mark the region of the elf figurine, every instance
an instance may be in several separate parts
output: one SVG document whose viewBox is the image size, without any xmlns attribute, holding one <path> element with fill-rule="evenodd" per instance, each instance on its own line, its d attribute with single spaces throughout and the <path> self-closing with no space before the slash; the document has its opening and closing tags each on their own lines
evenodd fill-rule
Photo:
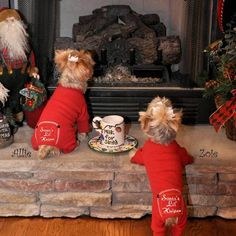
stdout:
<svg viewBox="0 0 236 236">
<path fill-rule="evenodd" d="M 26 27 L 22 20 L 21 16 L 17 10 L 5 8 L 0 10 L 0 89 L 0 97 L 4 97 L 0 106 L 1 109 L 4 114 L 11 114 L 13 118 L 18 124 L 22 124 L 23 120 L 23 111 L 20 91 L 25 88 L 26 84 L 30 82 L 32 77 L 39 79 L 38 70 L 35 64 L 35 58 L 34 53 L 31 48 L 29 44 L 28 35 L 26 31 Z"/>
</svg>

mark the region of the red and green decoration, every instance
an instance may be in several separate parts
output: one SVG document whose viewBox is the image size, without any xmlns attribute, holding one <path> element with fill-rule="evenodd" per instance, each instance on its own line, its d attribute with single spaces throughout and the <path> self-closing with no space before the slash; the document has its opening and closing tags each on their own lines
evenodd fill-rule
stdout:
<svg viewBox="0 0 236 236">
<path fill-rule="evenodd" d="M 30 82 L 26 84 L 25 88 L 20 91 L 20 94 L 23 95 L 22 100 L 21 98 L 22 105 L 24 110 L 31 111 L 33 111 L 39 107 L 46 101 L 47 95 L 46 90 L 43 83 L 38 79 L 32 77 L 31 82 Z"/>
<path fill-rule="evenodd" d="M 231 91 L 232 95 L 233 95 L 231 99 L 224 104 L 219 107 L 210 117 L 210 122 L 214 127 L 217 133 L 226 123 L 226 122 L 230 120 L 230 119 L 234 119 L 234 124 L 236 128 L 236 89 L 235 89 Z"/>
</svg>

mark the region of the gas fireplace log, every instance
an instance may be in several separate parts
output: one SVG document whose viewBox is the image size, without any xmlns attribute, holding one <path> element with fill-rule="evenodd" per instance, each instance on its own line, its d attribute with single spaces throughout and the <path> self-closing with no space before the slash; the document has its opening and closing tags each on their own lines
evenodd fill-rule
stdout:
<svg viewBox="0 0 236 236">
<path fill-rule="evenodd" d="M 137 26 L 137 30 L 131 35 L 134 36 L 144 38 L 148 35 L 146 34 L 152 34 L 154 38 L 155 36 L 155 31 L 149 27 L 145 25 L 142 21 L 140 17 L 140 15 L 133 13 L 134 14 L 130 14 L 123 16 L 120 17 L 121 20 L 126 23 L 129 22 L 134 22 Z"/>
<path fill-rule="evenodd" d="M 91 21 L 86 23 L 87 24 L 75 23 L 73 26 L 73 38 L 77 38 L 74 36 L 78 35 L 81 35 L 90 36 L 98 33 L 110 25 L 116 22 L 117 22 L 117 18 L 113 16 L 107 17 L 103 18 L 105 17 L 99 16 L 97 15 L 96 17 L 92 18 L 92 20 Z"/>
<path fill-rule="evenodd" d="M 152 37 L 150 38 L 156 38 L 156 34 L 155 34 L 154 30 L 153 30 L 148 27 L 144 25 L 141 26 L 134 32 L 132 36 L 136 37 L 145 38 L 150 37 L 148 38 Z"/>
<path fill-rule="evenodd" d="M 77 41 L 74 43 L 76 48 L 79 49 L 91 50 L 93 51 L 95 50 L 99 55 L 100 51 L 101 45 L 103 45 L 104 41 L 103 42 L 104 38 L 102 36 L 96 35 L 92 35 L 94 36 L 87 37 L 86 40 Z"/>
<path fill-rule="evenodd" d="M 86 24 L 93 20 L 94 19 L 94 15 L 87 15 L 83 16 L 79 16 L 79 23 L 82 24 Z"/>
<path fill-rule="evenodd" d="M 158 50 L 161 51 L 162 57 L 162 64 L 167 65 L 176 64 L 180 62 L 182 53 L 181 46 L 180 38 L 177 36 L 168 36 L 166 37 L 161 37 L 157 38 L 158 40 Z"/>
<path fill-rule="evenodd" d="M 90 21 L 90 22 L 86 24 L 82 24 L 78 23 L 73 24 L 72 32 L 74 41 L 76 41 L 77 35 L 84 36 L 84 38 L 85 38 L 94 34 L 94 25 L 93 21 Z"/>
<path fill-rule="evenodd" d="M 123 38 L 127 38 L 131 36 L 129 35 L 134 32 L 137 28 L 136 24 L 130 24 L 124 25 L 116 24 L 117 23 L 110 25 L 104 30 L 99 33 L 99 35 L 103 37 L 106 41 L 111 41 L 119 37 Z"/>
<path fill-rule="evenodd" d="M 132 37 L 127 40 L 133 47 L 135 50 L 135 60 L 136 64 L 151 64 L 155 61 L 157 60 L 156 39 L 151 37 L 142 38 L 138 37 Z"/>
<path fill-rule="evenodd" d="M 155 25 L 150 25 L 150 29 L 151 27 L 155 32 L 157 37 L 161 37 L 166 36 L 166 29 L 165 25 L 161 22 Z"/>
<path fill-rule="evenodd" d="M 156 25 L 156 24 L 160 23 L 160 17 L 156 14 L 144 14 L 146 15 L 141 15 L 140 17 L 142 22 L 146 25 L 148 26 L 152 25 Z"/>
<path fill-rule="evenodd" d="M 126 15 L 120 16 L 119 15 L 119 19 L 126 24 L 130 23 L 128 22 L 134 22 L 139 28 L 141 21 L 142 20 L 140 20 L 138 15 L 133 15 L 135 14 L 131 13 Z"/>
<path fill-rule="evenodd" d="M 181 58 L 181 46 L 180 39 L 176 36 L 172 36 L 166 37 L 166 28 L 157 14 L 150 14 L 142 15 L 135 12 L 127 5 L 109 5 L 94 10 L 92 15 L 83 16 L 79 17 L 79 23 L 75 23 L 73 26 L 73 38 L 75 47 L 79 49 L 81 48 L 96 51 L 97 55 L 101 55 L 101 50 L 105 49 L 107 53 L 107 64 L 121 62 L 129 63 L 130 59 L 130 54 L 128 52 L 132 49 L 134 49 L 135 64 L 150 64 L 158 62 L 161 62 L 166 65 L 179 63 Z"/>
<path fill-rule="evenodd" d="M 123 34 L 127 35 L 131 36 L 129 35 L 134 32 L 136 30 L 137 30 L 138 27 L 136 23 L 134 22 L 129 22 L 127 23 L 123 26 L 122 26 L 121 30 L 126 33 Z"/>
<path fill-rule="evenodd" d="M 113 16 L 104 17 L 102 16 L 97 15 L 95 19 L 93 21 L 93 30 L 95 34 L 96 34 L 107 28 L 108 26 L 117 22 L 117 17 Z"/>
<path fill-rule="evenodd" d="M 105 47 L 108 54 L 107 56 L 108 58 L 108 64 L 112 63 L 117 64 L 118 60 L 119 61 L 124 64 L 127 63 L 130 59 L 130 50 L 133 49 L 135 50 L 135 57 L 134 61 L 138 64 L 145 64 L 152 63 L 157 60 L 157 52 L 156 48 L 157 42 L 155 37 L 151 37 L 154 35 L 147 34 L 145 38 L 136 37 L 126 38 L 128 39 L 118 37 L 116 38 L 113 37 L 111 41 L 104 44 L 102 47 Z"/>
<path fill-rule="evenodd" d="M 126 5 L 107 5 L 109 6 L 104 6 L 100 8 L 96 9 L 92 12 L 95 15 L 99 15 L 103 14 L 102 15 L 107 17 L 112 16 L 116 16 L 116 17 L 129 14 L 131 11 L 131 10 L 130 6 Z"/>
<path fill-rule="evenodd" d="M 93 47 L 97 52 L 100 47 L 101 43 L 110 42 L 118 38 L 128 38 L 131 33 L 134 32 L 137 26 L 134 24 L 124 25 L 116 24 L 112 24 L 107 27 L 102 31 L 98 34 L 88 36 L 81 34 L 77 34 L 76 39 L 76 45 L 80 47 L 90 48 Z M 91 46 L 88 45 L 91 44 Z"/>
<path fill-rule="evenodd" d="M 103 46 L 106 50 L 107 54 L 107 58 L 109 58 L 108 62 L 108 66 L 123 64 L 124 65 L 128 65 L 130 60 L 130 54 L 129 52 L 131 48 L 131 46 L 132 45 L 128 44 L 127 40 L 126 40 L 122 38 L 117 38 L 119 39 L 114 40 L 103 45 Z M 121 57 L 121 51 L 123 52 Z"/>
</svg>

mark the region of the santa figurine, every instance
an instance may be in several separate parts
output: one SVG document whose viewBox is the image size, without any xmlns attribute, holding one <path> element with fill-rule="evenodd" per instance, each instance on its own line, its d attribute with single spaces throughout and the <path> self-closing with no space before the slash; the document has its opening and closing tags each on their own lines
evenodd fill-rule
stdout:
<svg viewBox="0 0 236 236">
<path fill-rule="evenodd" d="M 20 13 L 17 10 L 5 8 L 0 10 L 0 100 L 1 102 L 0 106 L 3 113 L 7 115 L 12 117 L 17 124 L 22 124 L 23 120 L 22 99 L 23 96 L 19 93 L 31 80 L 31 78 L 39 78 L 38 69 L 35 65 L 35 58 L 34 53 L 31 48 L 29 42 L 29 38 L 28 34 L 26 30 L 26 26 L 22 20 Z"/>
</svg>

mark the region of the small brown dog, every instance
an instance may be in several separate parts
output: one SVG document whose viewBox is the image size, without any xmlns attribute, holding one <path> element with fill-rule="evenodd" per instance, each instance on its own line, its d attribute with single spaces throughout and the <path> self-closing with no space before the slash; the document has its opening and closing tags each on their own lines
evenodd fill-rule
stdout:
<svg viewBox="0 0 236 236">
<path fill-rule="evenodd" d="M 44 159 L 49 155 L 59 155 L 60 152 L 67 153 L 73 151 L 77 145 L 76 132 L 80 133 L 80 138 L 85 137 L 87 132 L 90 130 L 89 123 L 89 117 L 85 100 L 84 95 L 87 88 L 87 81 L 92 77 L 94 62 L 90 53 L 83 50 L 78 51 L 76 50 L 69 49 L 67 50 L 57 50 L 55 54 L 55 62 L 58 69 L 61 74 L 58 85 L 43 111 L 35 128 L 34 134 L 32 137 L 32 145 L 35 150 L 38 150 L 38 155 L 40 159 Z"/>
<path fill-rule="evenodd" d="M 185 204 L 182 195 L 182 190 L 183 186 L 182 179 L 182 172 L 185 165 L 192 163 L 193 159 L 184 148 L 180 146 L 175 140 L 181 122 L 182 112 L 173 108 L 169 99 L 165 98 L 155 97 L 148 106 L 147 111 L 138 113 L 140 116 L 141 130 L 149 137 L 142 148 L 130 152 L 131 162 L 136 164 L 145 165 L 151 188 L 153 195 L 152 220 L 152 228 L 154 236 L 160 235 L 164 235 L 167 229 L 171 229 L 171 235 L 178 236 L 183 232 L 187 219 L 187 213 Z"/>
</svg>

